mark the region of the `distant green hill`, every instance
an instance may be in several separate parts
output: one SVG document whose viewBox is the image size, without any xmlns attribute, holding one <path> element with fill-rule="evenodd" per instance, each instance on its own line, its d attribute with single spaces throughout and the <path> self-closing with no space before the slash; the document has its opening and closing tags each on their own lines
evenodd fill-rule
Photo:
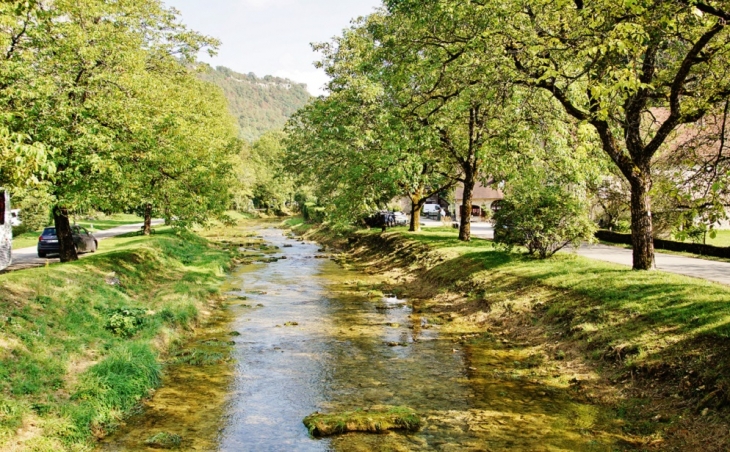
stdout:
<svg viewBox="0 0 730 452">
<path fill-rule="evenodd" d="M 267 131 L 282 128 L 290 116 L 307 103 L 312 97 L 306 89 L 306 85 L 297 83 L 290 80 L 271 76 L 257 77 L 254 73 L 241 74 L 222 66 L 217 67 L 203 74 L 202 78 L 219 86 L 223 89 L 228 100 L 231 111 L 238 120 L 241 138 L 251 141 L 255 140 Z"/>
</svg>

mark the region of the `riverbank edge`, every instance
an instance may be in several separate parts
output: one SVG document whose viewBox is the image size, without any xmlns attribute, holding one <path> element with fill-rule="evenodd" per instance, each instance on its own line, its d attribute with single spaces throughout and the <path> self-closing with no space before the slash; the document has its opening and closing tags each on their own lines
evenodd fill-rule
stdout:
<svg viewBox="0 0 730 452">
<path fill-rule="evenodd" d="M 489 265 L 474 258 L 441 253 L 438 249 L 399 232 L 380 234 L 369 231 L 335 233 L 326 227 L 308 224 L 297 224 L 291 230 L 304 237 L 346 252 L 360 267 L 379 273 L 396 272 L 395 282 L 405 296 L 415 301 L 414 308 L 437 316 L 446 332 L 454 333 L 472 331 L 485 332 L 513 344 L 527 343 L 544 347 L 552 363 L 577 376 L 561 376 L 580 393 L 576 395 L 609 408 L 625 422 L 624 431 L 632 437 L 634 445 L 638 450 L 723 451 L 730 447 L 730 418 L 727 381 L 722 375 L 730 375 L 730 364 L 727 359 L 708 365 L 713 356 L 727 356 L 728 346 L 719 338 L 708 336 L 696 340 L 685 349 L 643 361 L 637 359 L 638 350 L 628 340 L 621 344 L 599 344 L 593 341 L 590 332 L 576 326 L 571 313 L 555 315 L 553 307 L 568 299 L 575 303 L 601 303 L 562 287 L 552 287 L 543 281 L 497 270 L 489 280 L 480 280 L 476 273 L 490 270 Z M 504 302 L 502 309 L 498 309 L 499 302 L 484 300 L 487 285 L 497 287 Z M 594 373 L 599 376 L 599 381 L 580 380 L 580 374 Z M 531 290 L 540 291 L 539 297 L 524 297 Z"/>
<path fill-rule="evenodd" d="M 167 230 L 150 237 L 110 239 L 109 246 L 119 244 L 116 250 L 68 264 L 26 270 L 0 276 L 0 366 L 4 382 L 0 396 L 0 445 L 7 451 L 44 450 L 91 450 L 97 440 L 108 435 L 159 387 L 167 359 L 205 327 L 226 304 L 220 290 L 227 276 L 240 260 L 235 235 L 209 240 L 197 234 Z"/>
</svg>

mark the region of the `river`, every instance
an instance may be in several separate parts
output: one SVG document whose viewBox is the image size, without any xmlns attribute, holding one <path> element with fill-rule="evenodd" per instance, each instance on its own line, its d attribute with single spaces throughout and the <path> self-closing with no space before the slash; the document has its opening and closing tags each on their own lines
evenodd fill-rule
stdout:
<svg viewBox="0 0 730 452">
<path fill-rule="evenodd" d="M 231 304 L 203 337 L 196 338 L 196 346 L 227 352 L 231 358 L 206 364 L 170 366 L 161 389 L 119 431 L 99 444 L 102 451 L 155 450 L 143 442 L 160 431 L 180 436 L 182 450 L 239 451 L 575 451 L 623 450 L 620 426 L 603 409 L 575 400 L 570 392 L 542 381 L 526 364 L 529 360 L 523 350 L 502 347 L 496 342 L 480 341 L 474 346 L 443 335 L 413 312 L 408 301 L 368 290 L 379 278 L 323 258 L 319 245 L 288 238 L 282 230 L 259 225 L 255 233 L 276 250 L 277 262 L 246 264 L 232 275 L 225 290 L 241 300 Z M 417 410 L 426 422 L 418 433 L 348 434 L 325 439 L 312 439 L 301 421 L 312 412 L 335 412 L 401 404 Z"/>
</svg>

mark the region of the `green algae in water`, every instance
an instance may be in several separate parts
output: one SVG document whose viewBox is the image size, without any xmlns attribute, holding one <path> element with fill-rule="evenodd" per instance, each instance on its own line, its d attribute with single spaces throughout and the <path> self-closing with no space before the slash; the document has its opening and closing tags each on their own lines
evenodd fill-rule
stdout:
<svg viewBox="0 0 730 452">
<path fill-rule="evenodd" d="M 160 432 L 145 440 L 144 444 L 150 447 L 164 449 L 176 449 L 180 447 L 183 438 L 179 435 L 166 432 Z"/>
<path fill-rule="evenodd" d="M 196 349 L 191 350 L 185 350 L 175 355 L 170 362 L 173 364 L 185 364 L 197 366 L 202 366 L 218 364 L 227 360 L 228 358 L 224 353 L 214 352 Z"/>
<path fill-rule="evenodd" d="M 421 420 L 414 410 L 406 407 L 397 406 L 379 410 L 359 410 L 334 414 L 328 414 L 314 413 L 304 418 L 303 422 L 312 436 L 321 437 L 350 432 L 366 432 L 377 433 L 392 430 L 400 430 L 417 431 L 421 426 Z"/>
</svg>

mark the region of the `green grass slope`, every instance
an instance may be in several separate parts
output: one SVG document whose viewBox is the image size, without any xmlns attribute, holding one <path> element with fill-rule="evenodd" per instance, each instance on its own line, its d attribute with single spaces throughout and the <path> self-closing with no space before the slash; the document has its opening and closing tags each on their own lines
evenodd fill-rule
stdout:
<svg viewBox="0 0 730 452">
<path fill-rule="evenodd" d="M 95 437 L 102 437 L 124 418 L 125 414 L 161 382 L 161 358 L 192 331 L 219 297 L 218 288 L 230 264 L 231 255 L 193 234 L 177 235 L 169 230 L 160 230 L 155 236 L 108 239 L 100 253 L 70 264 L 54 265 L 0 275 L 0 450 L 89 450 Z"/>
</svg>

